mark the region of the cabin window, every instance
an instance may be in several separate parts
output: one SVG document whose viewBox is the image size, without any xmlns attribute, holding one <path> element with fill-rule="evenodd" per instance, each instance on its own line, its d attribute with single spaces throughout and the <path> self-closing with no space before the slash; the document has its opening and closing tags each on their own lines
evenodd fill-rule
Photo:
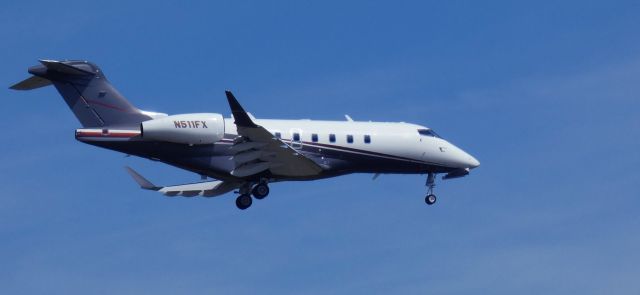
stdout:
<svg viewBox="0 0 640 295">
<path fill-rule="evenodd" d="M 331 143 L 335 143 L 336 142 L 336 138 L 335 134 L 329 134 L 329 140 Z"/>
<path fill-rule="evenodd" d="M 371 139 L 370 135 L 364 135 L 364 143 L 369 144 L 371 143 Z"/>
<path fill-rule="evenodd" d="M 353 135 L 347 135 L 347 143 L 353 143 Z"/>
<path fill-rule="evenodd" d="M 312 142 L 318 142 L 318 134 L 315 134 L 315 133 L 311 135 Z"/>
<path fill-rule="evenodd" d="M 298 133 L 293 133 L 293 141 L 300 141 L 300 134 Z"/>
<path fill-rule="evenodd" d="M 281 133 L 279 132 L 275 132 L 275 137 L 279 139 L 281 139 Z"/>
</svg>

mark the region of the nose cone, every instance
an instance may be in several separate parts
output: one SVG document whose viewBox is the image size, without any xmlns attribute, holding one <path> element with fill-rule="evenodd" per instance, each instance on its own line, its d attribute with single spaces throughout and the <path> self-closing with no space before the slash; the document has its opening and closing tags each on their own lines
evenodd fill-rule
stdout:
<svg viewBox="0 0 640 295">
<path fill-rule="evenodd" d="M 472 156 L 468 153 L 452 144 L 449 143 L 449 149 L 445 150 L 448 155 L 447 158 L 449 159 L 449 163 L 451 163 L 452 167 L 466 169 L 471 169 L 476 168 L 480 166 L 480 162 L 476 158 Z"/>
<path fill-rule="evenodd" d="M 474 157 L 468 154 L 467 163 L 470 169 L 476 168 L 480 166 L 480 162 Z"/>
</svg>

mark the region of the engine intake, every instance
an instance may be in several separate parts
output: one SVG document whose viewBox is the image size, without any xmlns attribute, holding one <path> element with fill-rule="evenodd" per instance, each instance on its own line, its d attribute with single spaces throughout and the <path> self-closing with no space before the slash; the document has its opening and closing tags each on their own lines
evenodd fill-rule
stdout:
<svg viewBox="0 0 640 295">
<path fill-rule="evenodd" d="M 221 114 L 213 113 L 196 113 L 192 114 L 182 114 L 169 116 L 142 122 L 140 128 L 141 132 L 141 136 L 144 140 L 161 141 L 185 144 L 212 144 L 222 139 L 225 132 L 224 119 Z"/>
</svg>

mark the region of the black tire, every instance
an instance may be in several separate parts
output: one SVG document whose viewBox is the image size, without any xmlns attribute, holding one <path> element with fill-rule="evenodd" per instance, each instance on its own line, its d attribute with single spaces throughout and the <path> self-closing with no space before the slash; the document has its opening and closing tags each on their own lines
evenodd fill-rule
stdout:
<svg viewBox="0 0 640 295">
<path fill-rule="evenodd" d="M 255 186 L 254 187 L 252 190 L 252 195 L 257 199 L 262 199 L 268 196 L 270 190 L 269 189 L 268 185 L 264 183 L 260 183 Z"/>
<path fill-rule="evenodd" d="M 437 199 L 435 195 L 434 194 L 430 194 L 425 197 L 425 203 L 429 205 L 433 205 L 436 201 Z"/>
<path fill-rule="evenodd" d="M 252 199 L 250 195 L 246 194 L 245 194 L 238 196 L 236 199 L 236 205 L 240 210 L 244 210 L 250 207 L 252 203 Z"/>
</svg>

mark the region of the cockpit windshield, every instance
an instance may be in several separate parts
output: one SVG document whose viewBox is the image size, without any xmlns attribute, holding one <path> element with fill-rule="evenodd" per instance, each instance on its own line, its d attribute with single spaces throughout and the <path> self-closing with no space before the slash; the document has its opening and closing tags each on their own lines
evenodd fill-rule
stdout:
<svg viewBox="0 0 640 295">
<path fill-rule="evenodd" d="M 423 136 L 427 136 L 432 137 L 441 138 L 440 136 L 431 129 L 418 129 L 418 133 Z"/>
</svg>

